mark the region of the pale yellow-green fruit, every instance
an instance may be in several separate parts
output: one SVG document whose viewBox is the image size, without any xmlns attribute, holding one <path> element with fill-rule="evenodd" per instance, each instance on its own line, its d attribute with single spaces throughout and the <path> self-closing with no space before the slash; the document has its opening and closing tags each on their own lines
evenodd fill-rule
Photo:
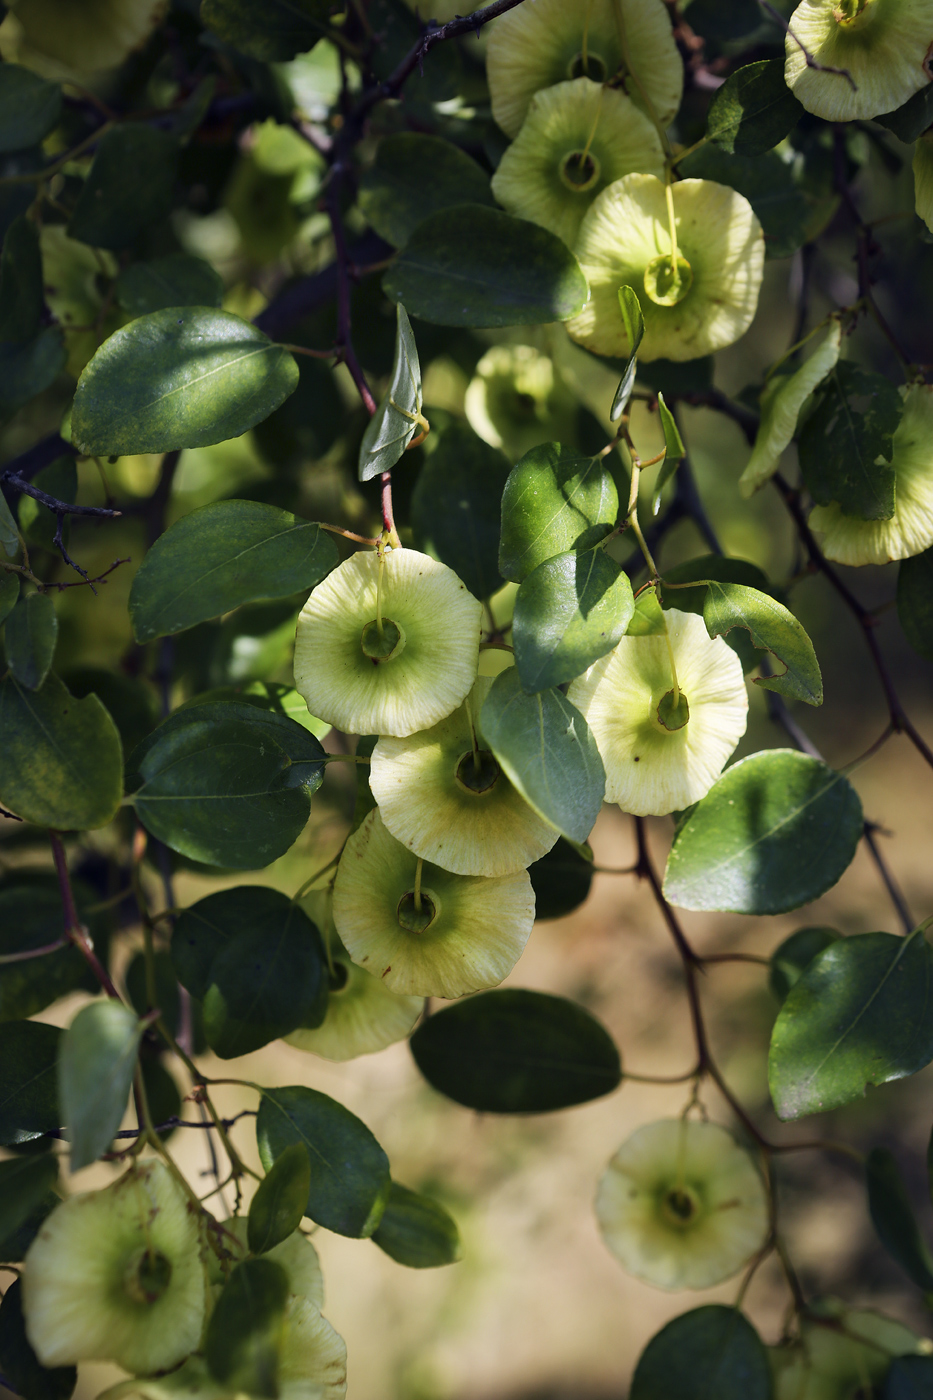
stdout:
<svg viewBox="0 0 933 1400">
<path fill-rule="evenodd" d="M 49 309 L 63 328 L 67 354 L 66 369 L 76 379 L 104 339 L 119 327 L 121 317 L 115 309 L 104 313 L 105 297 L 101 285 L 104 278 L 117 276 L 118 266 L 113 254 L 105 250 L 97 250 L 69 237 L 62 225 L 44 225 L 40 234 L 45 298 Z M 71 330 L 72 326 L 86 329 Z"/>
<path fill-rule="evenodd" d="M 312 714 L 348 733 L 405 736 L 438 722 L 461 703 L 477 675 L 482 606 L 450 568 L 413 549 L 386 550 L 382 561 L 377 551 L 356 553 L 326 577 L 312 592 L 299 616 L 294 657 L 295 684 Z"/>
<path fill-rule="evenodd" d="M 913 161 L 913 168 L 915 192 L 915 207 L 918 215 L 925 223 L 929 229 L 933 232 L 933 133 L 926 132 L 916 143 Z"/>
<path fill-rule="evenodd" d="M 723 1127 L 710 1123 L 681 1119 L 656 1121 L 640 1129 L 619 1148 L 599 1184 L 596 1201 L 597 1220 L 606 1243 L 626 1271 L 656 1287 L 671 1290 L 708 1288 L 732 1276 L 764 1246 L 768 1232 L 768 1202 L 762 1178 L 749 1156 Z"/>
<path fill-rule="evenodd" d="M 516 137 L 535 93 L 565 80 L 586 77 L 600 84 L 621 74 L 623 89 L 644 112 L 655 115 L 662 126 L 668 126 L 679 108 L 683 87 L 683 64 L 674 42 L 669 11 L 662 0 L 532 0 L 506 13 L 491 26 L 487 52 L 487 72 L 494 119 L 510 137 Z"/>
<path fill-rule="evenodd" d="M 510 214 L 543 226 L 573 248 L 583 217 L 595 198 L 608 185 L 633 171 L 663 175 L 664 156 L 660 138 L 652 123 L 625 94 L 582 77 L 543 90 L 534 95 L 517 139 L 508 147 L 492 179 L 492 194 Z"/>
<path fill-rule="evenodd" d="M 871 118 L 898 108 L 931 80 L 930 52 L 933 41 L 933 0 L 803 0 L 791 16 L 785 43 L 785 81 L 806 110 L 828 121 L 837 122 Z M 808 66 L 807 53 L 819 66 Z"/>
<path fill-rule="evenodd" d="M 168 10 L 167 0 L 13 0 L 11 7 L 13 23 L 5 25 L 19 48 L 16 61 L 62 73 L 95 74 L 115 67 L 143 45 Z"/>
<path fill-rule="evenodd" d="M 635 815 L 660 815 L 683 809 L 701 799 L 716 781 L 746 728 L 748 703 L 741 662 L 722 638 L 711 639 L 701 617 L 671 609 L 664 614 L 681 696 L 686 698 L 689 718 L 678 728 L 664 727 L 658 712 L 672 692 L 670 652 L 664 633 L 624 636 L 612 653 L 598 661 L 569 686 L 568 698 L 584 714 L 600 753 L 606 773 L 606 800 Z M 665 715 L 670 725 L 683 720 L 681 715 Z"/>
<path fill-rule="evenodd" d="M 678 250 L 679 269 L 680 288 L 665 289 L 673 254 L 665 183 L 653 175 L 631 174 L 607 187 L 595 200 L 582 221 L 575 252 L 592 290 L 588 303 L 566 325 L 572 338 L 598 354 L 626 357 L 631 353 L 618 302 L 619 286 L 629 285 L 638 297 L 645 320 L 645 334 L 638 353 L 644 362 L 659 358 L 687 361 L 735 343 L 748 329 L 756 312 L 764 264 L 764 241 L 761 226 L 748 201 L 734 190 L 710 180 L 687 179 L 673 184 L 672 194 Z"/>
<path fill-rule="evenodd" d="M 23 1277 L 23 1309 L 28 1339 L 44 1367 L 57 1367 L 88 1359 L 112 1360 L 130 1371 L 147 1373 L 175 1366 L 198 1345 L 205 1314 L 207 1280 L 199 1221 L 184 1192 L 161 1161 L 145 1161 L 104 1190 L 69 1197 L 50 1214 L 27 1253 Z"/>
<path fill-rule="evenodd" d="M 404 739 L 382 738 L 377 744 L 371 758 L 370 785 L 389 833 L 416 855 L 459 875 L 501 876 L 523 870 L 550 850 L 560 835 L 527 804 L 488 751 L 475 738 L 475 723 L 493 681 L 488 677 L 478 678 L 463 705 L 432 728 Z"/>
<path fill-rule="evenodd" d="M 887 563 L 920 554 L 933 544 L 933 386 L 916 384 L 901 390 L 904 403 L 903 415 L 894 435 L 892 461 L 895 473 L 895 513 L 891 519 L 868 521 L 844 514 L 836 502 L 814 508 L 809 517 L 809 524 L 827 557 L 833 561 L 852 566 Z"/>
<path fill-rule="evenodd" d="M 816 1300 L 808 1309 L 809 1316 L 800 1323 L 800 1338 L 792 1345 L 769 1349 L 769 1356 L 774 1382 L 774 1400 L 859 1400 L 883 1381 L 894 1357 L 912 1354 L 929 1354 L 932 1345 L 900 1324 L 873 1311 L 850 1309 L 839 1299 Z"/>
<path fill-rule="evenodd" d="M 418 860 L 389 833 L 376 809 L 348 839 L 339 864 L 334 889 L 334 918 L 338 933 L 352 958 L 397 993 L 416 996 L 436 996 L 451 999 L 498 985 L 519 960 L 534 923 L 535 899 L 527 871 L 494 878 L 459 876 L 427 862 L 421 865 L 420 891 L 416 891 Z"/>
<path fill-rule="evenodd" d="M 790 375 L 774 375 L 761 395 L 761 420 L 750 459 L 739 481 L 740 494 L 747 499 L 771 478 L 778 468 L 780 457 L 793 439 L 801 410 L 809 397 L 838 361 L 841 347 L 842 333 L 841 319 L 833 318 L 823 337 L 803 365 Z"/>
<path fill-rule="evenodd" d="M 479 361 L 465 395 L 465 410 L 468 421 L 476 433 L 493 447 L 501 448 L 515 460 L 541 442 L 571 440 L 575 434 L 578 411 L 578 399 L 556 370 L 550 357 L 527 345 L 498 345 L 490 348 Z"/>
<path fill-rule="evenodd" d="M 288 1278 L 289 1293 L 308 1300 L 319 1310 L 324 1306 L 324 1283 L 318 1255 L 313 1243 L 298 1230 L 263 1255 L 283 1267 Z M 246 1217 L 234 1217 L 221 1222 L 212 1227 L 213 1237 L 229 1258 L 229 1268 L 244 1259 L 248 1252 L 248 1222 Z M 223 1270 L 217 1257 L 212 1251 L 210 1262 L 212 1283 L 223 1282 Z"/>
</svg>

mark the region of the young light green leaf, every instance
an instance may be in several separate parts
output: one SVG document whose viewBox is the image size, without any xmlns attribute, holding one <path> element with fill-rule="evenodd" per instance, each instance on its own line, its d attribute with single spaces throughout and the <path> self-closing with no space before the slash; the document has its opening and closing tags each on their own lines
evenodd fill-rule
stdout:
<svg viewBox="0 0 933 1400">
<path fill-rule="evenodd" d="M 174 253 L 142 262 L 133 263 L 121 270 L 116 280 L 115 289 L 118 302 L 131 316 L 138 316 L 177 306 L 220 307 L 223 296 L 223 281 L 213 267 L 202 259 L 181 253 Z"/>
<path fill-rule="evenodd" d="M 41 687 L 50 669 L 57 641 L 58 621 L 54 604 L 48 595 L 35 593 L 20 600 L 7 618 L 5 630 L 5 646 L 7 662 L 12 675 L 24 688 L 35 691 Z"/>
<path fill-rule="evenodd" d="M 816 926 L 799 929 L 783 941 L 770 957 L 768 978 L 770 990 L 779 1002 L 783 1002 L 791 989 L 807 966 L 823 951 L 843 935 L 832 929 Z"/>
<path fill-rule="evenodd" d="M 516 665 L 524 692 L 531 695 L 577 678 L 592 663 L 612 650 L 625 633 L 635 608 L 631 582 L 621 566 L 600 548 L 560 554 L 539 564 L 521 583 L 514 604 L 513 635 Z"/>
<path fill-rule="evenodd" d="M 712 580 L 709 584 L 703 615 L 710 637 L 721 636 L 737 626 L 747 630 L 756 649 L 770 651 L 786 668 L 781 675 L 756 677 L 754 682 L 764 688 L 816 706 L 823 701 L 822 677 L 813 646 L 803 626 L 784 605 L 762 591 L 741 584 Z"/>
<path fill-rule="evenodd" d="M 618 295 L 621 314 L 629 344 L 629 358 L 614 396 L 610 410 L 610 421 L 615 422 L 621 418 L 628 405 L 634 385 L 637 368 L 637 353 L 645 332 L 644 318 L 638 298 L 633 289 L 626 284 L 619 288 Z"/>
<path fill-rule="evenodd" d="M 0 1305 L 0 1372 L 13 1391 L 24 1400 L 68 1400 L 75 1388 L 77 1377 L 76 1366 L 46 1368 L 41 1365 L 27 1337 L 21 1299 L 21 1281 L 16 1279 L 7 1287 Z"/>
<path fill-rule="evenodd" d="M 379 1225 L 372 1237 L 374 1243 L 399 1264 L 413 1268 L 433 1268 L 455 1263 L 461 1256 L 460 1238 L 456 1222 L 440 1204 L 428 1197 L 404 1187 L 392 1181 L 387 1205 Z"/>
<path fill-rule="evenodd" d="M 501 501 L 510 469 L 507 456 L 478 437 L 467 424 L 455 422 L 445 429 L 439 442 L 422 469 L 412 497 L 412 525 L 419 548 L 429 544 L 439 559 L 453 569 L 476 597 L 484 599 L 496 592 L 502 583 L 498 565 L 501 519 Z"/>
<path fill-rule="evenodd" d="M 296 1143 L 284 1149 L 260 1184 L 251 1202 L 248 1217 L 248 1246 L 253 1254 L 260 1255 L 275 1247 L 297 1230 L 304 1214 L 311 1186 L 311 1168 L 309 1154 L 301 1143 Z"/>
<path fill-rule="evenodd" d="M 37 1156 L 15 1157 L 0 1163 L 0 1241 L 4 1241 L 18 1230 L 44 1201 L 58 1181 L 58 1159 L 50 1153 Z"/>
<path fill-rule="evenodd" d="M 62 830 L 89 830 L 106 825 L 116 815 L 122 796 L 122 748 L 115 724 L 95 694 L 76 700 L 56 676 L 50 673 L 39 691 L 27 691 L 9 674 L 0 683 L 0 730 L 5 738 L 0 753 L 0 804 L 34 824 Z"/>
<path fill-rule="evenodd" d="M 924 659 L 933 661 L 933 547 L 920 554 L 902 561 L 899 567 L 897 590 L 897 613 L 905 636 L 912 649 Z"/>
<path fill-rule="evenodd" d="M 273 1400 L 279 1395 L 278 1379 L 280 1350 L 284 1332 L 285 1310 L 289 1294 L 288 1276 L 282 1265 L 267 1259 L 246 1259 L 234 1268 L 212 1311 L 204 1339 L 204 1356 L 212 1377 L 223 1385 L 228 1393 L 241 1393 Z"/>
<path fill-rule="evenodd" d="M 751 156 L 759 156 L 772 149 L 787 136 L 803 114 L 803 107 L 787 86 L 784 77 L 784 59 L 775 58 L 746 65 L 734 72 L 718 90 L 710 106 L 707 118 L 707 139 L 728 152 Z"/>
<path fill-rule="evenodd" d="M 556 443 L 546 443 L 527 452 L 510 472 L 502 497 L 502 523 L 499 564 L 502 577 L 519 584 L 536 566 L 558 554 L 592 548 L 606 537 L 615 525 L 619 507 L 618 492 L 614 478 L 603 460 L 585 455 Z"/>
<path fill-rule="evenodd" d="M 629 1400 L 706 1400 L 772 1400 L 772 1379 L 766 1350 L 754 1328 L 737 1308 L 711 1303 L 675 1318 L 653 1337 L 639 1359 L 632 1381 Z"/>
<path fill-rule="evenodd" d="M 334 541 L 317 525 L 262 502 L 227 500 L 209 504 L 182 517 L 154 543 L 134 579 L 128 605 L 137 643 L 181 631 L 254 600 L 284 597 L 315 586 L 339 561 Z"/>
<path fill-rule="evenodd" d="M 433 1087 L 455 1102 L 483 1113 L 536 1113 L 552 1111 L 597 1099 L 617 1088 L 623 1076 L 617 1047 L 601 1023 L 582 1007 L 562 997 L 521 989 L 506 989 L 479 994 L 448 1007 L 421 1022 L 409 1044 L 419 1070 Z"/>
<path fill-rule="evenodd" d="M 815 408 L 798 438 L 799 461 L 806 485 L 817 502 L 824 506 L 836 500 L 844 512 L 868 520 L 889 520 L 895 512 L 895 472 L 891 463 L 893 452 L 892 440 L 902 415 L 903 401 L 895 385 L 885 376 L 864 370 L 851 361 L 840 361 L 825 379 Z"/>
<path fill-rule="evenodd" d="M 660 507 L 662 493 L 666 485 L 673 477 L 678 467 L 686 455 L 686 450 L 673 413 L 665 403 L 663 393 L 658 392 L 658 412 L 665 443 L 665 455 L 659 467 L 658 474 L 652 497 L 652 513 L 656 515 Z"/>
<path fill-rule="evenodd" d="M 74 444 L 88 455 L 136 454 L 205 446 L 237 437 L 272 413 L 296 387 L 299 373 L 293 357 L 252 325 L 231 313 L 211 308 L 173 308 L 141 316 L 106 340 L 83 371 L 75 395 L 71 425 Z"/>
<path fill-rule="evenodd" d="M 93 1163 L 108 1149 L 121 1122 L 133 1081 L 142 1026 L 135 1013 L 120 1002 L 108 999 L 93 1002 L 79 1011 L 64 1034 L 60 1047 L 58 1067 L 60 1101 L 70 1144 L 70 1167 L 73 1172 Z"/>
<path fill-rule="evenodd" d="M 126 122 L 114 126 L 101 137 L 89 173 L 81 189 L 68 226 L 69 236 L 94 247 L 121 249 L 132 243 L 141 232 L 159 223 L 172 209 L 178 162 L 178 141 L 167 132 L 142 122 Z"/>
<path fill-rule="evenodd" d="M 0 67 L 0 154 L 25 151 L 38 145 L 58 123 L 62 109 L 62 90 L 58 83 L 47 81 L 29 69 L 12 63 L 3 63 Z"/>
<path fill-rule="evenodd" d="M 754 754 L 729 768 L 677 829 L 667 865 L 663 890 L 672 902 L 686 909 L 726 911 L 760 915 L 785 912 L 816 899 L 835 884 L 851 863 L 864 826 L 860 799 L 846 778 L 820 761 L 793 750 L 769 750 Z"/>
<path fill-rule="evenodd" d="M 780 458 L 796 433 L 799 415 L 804 404 L 838 362 L 842 337 L 841 318 L 833 317 L 824 337 L 801 367 L 790 375 L 773 375 L 762 394 L 761 405 L 762 416 L 750 459 L 738 482 L 742 496 L 748 498 L 771 478 L 777 470 Z"/>
<path fill-rule="evenodd" d="M 933 1255 L 918 1225 L 911 1202 L 893 1154 L 887 1148 L 877 1147 L 870 1151 L 866 1164 L 866 1179 L 869 1210 L 877 1235 L 885 1249 L 904 1270 L 915 1284 L 927 1292 L 933 1291 Z"/>
<path fill-rule="evenodd" d="M 358 472 L 360 481 L 365 481 L 390 470 L 399 460 L 419 429 L 422 409 L 422 377 L 416 342 L 405 307 L 399 301 L 397 308 L 397 325 L 395 351 L 390 384 L 376 412 L 367 426 L 360 446 Z"/>
<path fill-rule="evenodd" d="M 482 707 L 478 723 L 484 740 L 515 787 L 543 819 L 573 841 L 584 842 L 590 834 L 603 800 L 605 789 L 605 774 L 598 750 L 584 717 L 558 689 L 548 689 L 530 696 L 523 693 L 516 667 L 502 672 L 495 680 Z"/>
<path fill-rule="evenodd" d="M 63 1033 L 58 1028 L 31 1020 L 17 1020 L 0 1024 L 0 1147 L 30 1141 L 62 1126 L 57 1083 L 57 1060 Z"/>
<path fill-rule="evenodd" d="M 769 1057 L 769 1082 L 776 1113 L 785 1120 L 834 1109 L 863 1096 L 867 1088 L 912 1075 L 933 1060 L 933 952 L 919 931 L 905 938 L 883 933 L 853 934 L 832 944 L 807 967 L 786 998 L 773 1028 Z"/>
<path fill-rule="evenodd" d="M 402 132 L 384 137 L 379 143 L 373 165 L 359 177 L 359 207 L 371 226 L 394 247 L 402 249 L 418 225 L 438 210 L 466 203 L 492 206 L 494 202 L 488 175 L 477 162 L 450 141 L 415 132 Z"/>
</svg>

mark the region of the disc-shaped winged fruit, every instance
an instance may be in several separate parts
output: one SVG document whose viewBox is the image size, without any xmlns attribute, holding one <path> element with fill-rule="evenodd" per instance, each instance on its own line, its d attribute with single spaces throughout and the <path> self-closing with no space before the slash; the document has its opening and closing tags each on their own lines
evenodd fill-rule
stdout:
<svg viewBox="0 0 933 1400">
<path fill-rule="evenodd" d="M 576 397 L 557 372 L 550 357 L 527 345 L 498 345 L 490 348 L 480 360 L 466 393 L 465 410 L 470 424 L 478 435 L 493 446 L 503 448 L 514 460 L 541 442 L 573 440 L 579 410 Z"/>
<path fill-rule="evenodd" d="M 827 1298 L 808 1303 L 807 1316 L 800 1322 L 800 1336 L 793 1344 L 770 1349 L 770 1357 L 774 1382 L 774 1400 L 857 1400 L 876 1393 L 875 1387 L 882 1385 L 894 1357 L 930 1352 L 931 1344 L 902 1325 L 874 1311 L 848 1308 L 840 1299 Z"/>
</svg>

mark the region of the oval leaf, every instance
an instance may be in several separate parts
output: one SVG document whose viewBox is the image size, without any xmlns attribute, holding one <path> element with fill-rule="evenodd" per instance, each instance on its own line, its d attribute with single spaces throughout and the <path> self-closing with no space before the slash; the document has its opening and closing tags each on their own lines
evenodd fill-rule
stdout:
<svg viewBox="0 0 933 1400">
<path fill-rule="evenodd" d="M 422 1022 L 409 1043 L 419 1070 L 434 1088 L 461 1105 L 487 1113 L 541 1113 L 588 1102 L 613 1091 L 622 1080 L 619 1052 L 604 1027 L 580 1006 L 563 998 L 517 988 L 483 993 L 443 1009 Z"/>
<path fill-rule="evenodd" d="M 455 1221 L 441 1205 L 428 1197 L 392 1182 L 387 1206 L 377 1229 L 372 1236 L 373 1242 L 399 1264 L 413 1268 L 440 1267 L 457 1261 L 461 1255 L 459 1232 Z"/>
<path fill-rule="evenodd" d="M 404 132 L 386 137 L 379 143 L 374 163 L 360 178 L 358 200 L 361 211 L 374 229 L 397 249 L 403 247 L 416 227 L 427 217 L 442 209 L 467 203 L 493 206 L 489 176 L 471 157 L 450 142 L 433 136 L 410 132 Z"/>
<path fill-rule="evenodd" d="M 786 998 L 773 1029 L 769 1057 L 769 1081 L 776 1112 L 783 1120 L 834 1109 L 864 1095 L 866 1088 L 914 1074 L 933 1059 L 933 952 L 919 932 L 904 938 L 884 933 L 856 934 L 833 943 L 807 967 Z"/>
<path fill-rule="evenodd" d="M 75 1388 L 77 1377 L 76 1366 L 45 1368 L 40 1364 L 27 1337 L 22 1309 L 20 1280 L 16 1279 L 7 1288 L 0 1306 L 0 1372 L 13 1391 L 26 1400 L 68 1400 Z"/>
<path fill-rule="evenodd" d="M 43 683 L 50 669 L 57 641 L 58 621 L 53 602 L 48 596 L 36 593 L 19 601 L 6 621 L 5 634 L 6 659 L 12 675 L 19 684 L 29 690 L 37 690 Z"/>
<path fill-rule="evenodd" d="M 499 567 L 503 577 L 519 584 L 537 565 L 561 553 L 595 547 L 614 528 L 619 510 L 618 491 L 610 471 L 601 459 L 589 457 L 554 442 L 533 448 L 522 457 L 509 474 L 502 499 L 502 525 Z"/>
<path fill-rule="evenodd" d="M 5 1241 L 24 1225 L 43 1202 L 58 1181 L 58 1160 L 52 1153 L 35 1156 L 16 1157 L 0 1163 L 0 1241 Z"/>
<path fill-rule="evenodd" d="M 204 1354 L 210 1374 L 231 1393 L 243 1393 L 275 1400 L 279 1393 L 278 1381 L 279 1357 L 284 1331 L 285 1310 L 289 1294 L 288 1274 L 279 1263 L 261 1258 L 245 1260 L 234 1268 L 211 1313 L 204 1339 Z"/>
<path fill-rule="evenodd" d="M 772 1400 L 772 1379 L 766 1351 L 756 1331 L 737 1309 L 721 1305 L 707 1305 L 677 1317 L 653 1337 L 638 1361 L 630 1392 L 630 1400 L 734 1400 Z"/>
<path fill-rule="evenodd" d="M 455 422 L 445 429 L 438 446 L 431 453 L 421 472 L 412 497 L 412 526 L 419 549 L 429 545 L 440 560 L 454 570 L 474 595 L 481 599 L 489 598 L 503 584 L 498 565 L 501 510 L 500 504 L 511 467 L 504 453 L 483 441 L 467 424 Z"/>
<path fill-rule="evenodd" d="M 42 949 L 62 939 L 64 922 L 61 893 L 57 878 L 50 874 L 21 872 L 4 881 L 0 888 L 0 1022 L 19 1019 L 36 1014 L 62 996 L 79 989 L 95 992 L 100 988 L 79 950 L 71 943 L 56 951 L 3 964 L 3 957 Z M 95 903 L 99 897 L 96 892 L 74 880 L 72 886 L 79 917 L 89 928 L 93 943 L 99 954 L 106 949 L 107 927 L 101 916 L 88 914 L 86 905 Z"/>
<path fill-rule="evenodd" d="M 202 259 L 185 254 L 176 253 L 133 264 L 121 270 L 116 280 L 115 291 L 120 306 L 134 317 L 177 306 L 220 307 L 223 296 L 223 281 L 213 267 Z"/>
<path fill-rule="evenodd" d="M 793 750 L 771 750 L 755 754 L 730 767 L 678 828 L 667 864 L 664 889 L 670 901 L 686 909 L 725 911 L 759 915 L 785 912 L 816 899 L 835 884 L 851 862 L 864 827 L 860 800 L 847 779 L 820 761 Z"/>
<path fill-rule="evenodd" d="M 867 371 L 850 361 L 840 361 L 826 377 L 817 397 L 817 403 L 798 439 L 799 463 L 807 487 L 819 505 L 837 501 L 844 513 L 868 520 L 891 520 L 895 510 L 895 471 L 891 463 L 893 455 L 893 437 L 902 416 L 903 400 L 895 385 L 885 376 Z"/>
<path fill-rule="evenodd" d="M 298 383 L 298 371 L 293 357 L 254 326 L 232 314 L 212 308 L 174 308 L 139 317 L 105 341 L 83 371 L 75 394 L 71 424 L 73 443 L 88 456 L 155 453 L 209 445 L 237 437 L 268 416 L 288 397 Z"/>
<path fill-rule="evenodd" d="M 62 1033 L 58 1028 L 33 1021 L 14 1021 L 0 1025 L 0 1145 L 5 1146 L 29 1141 L 61 1127 L 62 1119 L 58 1098 L 57 1062 Z"/>
<path fill-rule="evenodd" d="M 251 58 L 268 62 L 285 61 L 308 51 L 327 30 L 329 16 L 334 6 L 330 0 L 246 0 L 201 0 L 200 20 L 222 39 Z"/>
<path fill-rule="evenodd" d="M 757 157 L 772 149 L 788 135 L 803 114 L 803 107 L 787 86 L 784 76 L 784 58 L 775 58 L 747 65 L 734 72 L 718 90 L 710 106 L 707 119 L 707 139 L 727 152 Z"/>
<path fill-rule="evenodd" d="M 562 837 L 548 853 L 527 868 L 535 896 L 535 917 L 538 921 L 564 917 L 585 901 L 589 895 L 594 871 L 592 857 L 587 859 L 580 850 Z"/>
<path fill-rule="evenodd" d="M 869 1210 L 877 1235 L 885 1249 L 904 1270 L 915 1284 L 927 1292 L 933 1291 L 933 1256 L 918 1226 L 911 1203 L 893 1155 L 886 1148 L 875 1148 L 869 1153 L 866 1165 L 866 1176 Z"/>
<path fill-rule="evenodd" d="M 747 630 L 756 649 L 769 651 L 786 668 L 782 675 L 755 677 L 755 685 L 813 705 L 822 705 L 823 693 L 821 672 L 812 643 L 804 628 L 789 610 L 768 594 L 742 584 L 710 580 L 703 610 L 704 620 L 711 638 L 727 634 L 734 626 Z"/>
<path fill-rule="evenodd" d="M 27 68 L 11 63 L 3 63 L 0 67 L 0 154 L 22 151 L 39 144 L 58 123 L 62 109 L 62 91 L 60 85 L 45 80 Z"/>
<path fill-rule="evenodd" d="M 107 1000 L 93 1002 L 78 1013 L 64 1034 L 59 1053 L 59 1095 L 70 1144 L 70 1168 L 74 1172 L 96 1161 L 109 1147 L 120 1125 L 133 1081 L 142 1029 L 136 1014 L 120 1002 Z"/>
<path fill-rule="evenodd" d="M 593 663 L 613 649 L 624 634 L 635 610 L 631 581 L 618 563 L 601 549 L 560 554 L 537 566 L 521 583 L 514 604 L 513 635 L 516 664 L 523 689 L 530 694 L 573 680 Z"/>
<path fill-rule="evenodd" d="M 769 963 L 769 988 L 778 1001 L 782 1003 L 807 966 L 823 951 L 843 935 L 830 928 L 818 927 L 809 927 L 798 930 L 783 941 L 771 956 Z"/>
<path fill-rule="evenodd" d="M 390 470 L 400 459 L 419 428 L 422 405 L 422 379 L 417 347 L 408 316 L 400 301 L 397 307 L 397 326 L 395 350 L 390 384 L 376 412 L 367 426 L 360 445 L 358 471 L 360 480 L 365 481 Z"/>
<path fill-rule="evenodd" d="M 263 1254 L 287 1238 L 299 1227 L 308 1199 L 311 1186 L 311 1171 L 309 1155 L 302 1144 L 296 1143 L 283 1151 L 259 1186 L 251 1202 L 248 1217 L 248 1247 L 253 1254 Z"/>
<path fill-rule="evenodd" d="M 175 188 L 179 150 L 177 140 L 167 132 L 142 122 L 115 125 L 101 137 L 89 172 L 81 188 L 68 228 L 68 236 L 95 247 L 121 249 L 134 242 L 138 235 L 161 221 L 171 210 Z"/>
</svg>

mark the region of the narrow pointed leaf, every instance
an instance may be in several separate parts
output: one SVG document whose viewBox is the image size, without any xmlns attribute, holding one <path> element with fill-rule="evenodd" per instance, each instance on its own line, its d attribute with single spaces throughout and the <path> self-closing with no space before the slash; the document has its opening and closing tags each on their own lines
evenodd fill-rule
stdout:
<svg viewBox="0 0 933 1400">
<path fill-rule="evenodd" d="M 137 1014 L 118 1001 L 107 1000 L 93 1002 L 78 1013 L 64 1034 L 59 1055 L 59 1092 L 70 1145 L 70 1168 L 76 1171 L 96 1161 L 109 1147 L 123 1117 L 134 1075 L 142 1029 Z"/>
<path fill-rule="evenodd" d="M 270 1259 L 246 1259 L 234 1268 L 211 1313 L 204 1339 L 204 1354 L 211 1376 L 231 1393 L 243 1393 L 273 1400 L 278 1396 L 279 1355 L 284 1333 L 285 1310 L 289 1293 L 288 1275 L 281 1265 Z"/>
<path fill-rule="evenodd" d="M 303 1145 L 297 1142 L 283 1151 L 260 1184 L 251 1202 L 248 1217 L 248 1246 L 253 1254 L 263 1254 L 287 1238 L 299 1227 L 308 1199 L 311 1183 L 310 1159 Z"/>
<path fill-rule="evenodd" d="M 610 410 L 610 420 L 615 423 L 622 417 L 628 405 L 634 385 L 637 368 L 637 353 L 645 332 L 644 318 L 638 298 L 633 289 L 627 285 L 622 285 L 618 293 L 621 315 L 630 347 L 629 358 L 614 396 Z"/>
<path fill-rule="evenodd" d="M 377 410 L 367 426 L 360 446 L 358 474 L 361 481 L 365 481 L 390 470 L 397 463 L 420 428 L 418 420 L 422 406 L 422 376 L 416 343 L 405 307 L 399 302 L 397 306 L 397 327 L 395 351 L 390 385 Z"/>
<path fill-rule="evenodd" d="M 665 444 L 665 456 L 659 466 L 658 474 L 652 497 L 652 513 L 656 515 L 659 509 L 663 490 L 666 485 L 673 477 L 678 467 L 686 455 L 686 450 L 673 414 L 664 401 L 663 393 L 658 393 L 658 411 Z"/>
</svg>

